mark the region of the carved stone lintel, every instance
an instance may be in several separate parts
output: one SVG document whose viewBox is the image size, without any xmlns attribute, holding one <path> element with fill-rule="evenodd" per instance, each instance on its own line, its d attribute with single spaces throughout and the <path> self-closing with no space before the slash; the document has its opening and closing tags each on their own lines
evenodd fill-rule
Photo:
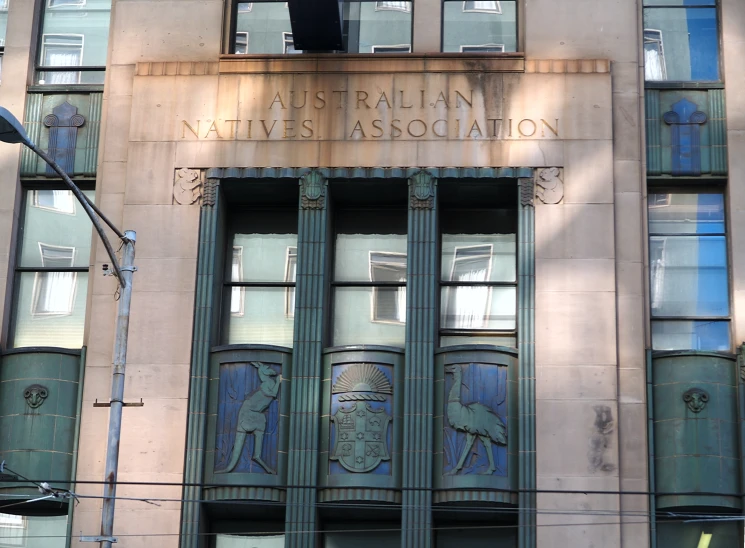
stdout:
<svg viewBox="0 0 745 548">
<path fill-rule="evenodd" d="M 536 195 L 544 204 L 557 204 L 563 199 L 564 193 L 564 185 L 563 183 L 561 169 L 557 167 L 553 167 L 537 170 L 535 180 L 536 187 L 535 188 Z"/>
<path fill-rule="evenodd" d="M 434 191 L 435 181 L 433 176 L 429 173 L 422 170 L 413 175 L 409 180 L 411 205 L 412 209 L 432 209 L 434 206 Z"/>
<path fill-rule="evenodd" d="M 202 196 L 203 174 L 199 169 L 180 168 L 175 171 L 173 194 L 173 203 L 183 205 L 190 205 L 198 203 Z"/>
<path fill-rule="evenodd" d="M 303 209 L 323 209 L 325 206 L 325 202 L 327 187 L 327 182 L 325 177 L 318 171 L 312 171 L 300 178 L 301 192 L 301 205 Z"/>
<path fill-rule="evenodd" d="M 24 391 L 24 397 L 29 407 L 33 409 L 40 407 L 48 396 L 49 392 L 48 388 L 39 384 L 31 384 Z"/>
<path fill-rule="evenodd" d="M 535 193 L 534 186 L 534 180 L 529 178 L 520 178 L 520 202 L 523 207 L 534 207 L 534 201 L 533 201 Z"/>
<path fill-rule="evenodd" d="M 699 413 L 705 408 L 707 403 L 709 400 L 709 394 L 704 390 L 695 386 L 683 393 L 682 398 L 691 412 L 695 413 Z"/>
</svg>

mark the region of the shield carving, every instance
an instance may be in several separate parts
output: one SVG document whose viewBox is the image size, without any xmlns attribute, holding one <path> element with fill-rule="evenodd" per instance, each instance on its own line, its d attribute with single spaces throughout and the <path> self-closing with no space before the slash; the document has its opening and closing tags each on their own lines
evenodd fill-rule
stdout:
<svg viewBox="0 0 745 548">
<path fill-rule="evenodd" d="M 330 459 L 339 461 L 342 466 L 351 472 L 360 473 L 369 472 L 378 466 L 381 461 L 390 459 L 387 444 L 387 434 L 391 416 L 387 414 L 384 409 L 373 409 L 369 403 L 357 402 L 349 408 L 340 407 L 331 418 L 335 431 L 335 446 Z"/>
</svg>

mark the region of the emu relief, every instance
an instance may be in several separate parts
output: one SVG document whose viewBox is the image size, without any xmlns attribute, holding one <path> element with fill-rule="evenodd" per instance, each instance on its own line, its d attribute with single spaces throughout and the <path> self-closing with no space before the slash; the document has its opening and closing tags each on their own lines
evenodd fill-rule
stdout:
<svg viewBox="0 0 745 548">
<path fill-rule="evenodd" d="M 249 393 L 241 403 L 236 415 L 235 408 L 238 401 L 236 391 L 244 386 L 239 375 L 227 382 L 227 395 L 230 402 L 221 402 L 225 408 L 229 405 L 232 409 L 229 414 L 224 410 L 218 412 L 218 431 L 223 430 L 222 435 L 218 434 L 218 455 L 215 473 L 228 473 L 233 471 L 241 460 L 248 435 L 253 434 L 253 450 L 250 456 L 250 460 L 260 466 L 266 474 L 276 474 L 274 467 L 265 461 L 263 456 L 265 435 L 270 434 L 271 438 L 276 438 L 276 424 L 272 425 L 273 420 L 268 420 L 268 415 L 275 419 L 277 413 L 275 401 L 278 396 L 281 378 L 277 371 L 270 365 L 259 362 L 249 362 L 251 367 L 256 369 L 259 385 Z M 227 436 L 235 438 L 231 449 Z M 270 454 L 275 455 L 276 451 L 272 448 Z"/>
<path fill-rule="evenodd" d="M 607 451 L 610 447 L 612 440 L 611 436 L 615 428 L 615 424 L 612 415 L 612 411 L 609 406 L 599 405 L 593 407 L 596 415 L 593 427 L 593 432 L 589 438 L 588 443 L 588 455 L 589 470 L 592 472 L 600 471 L 605 472 L 611 472 L 615 470 L 616 466 L 608 461 Z"/>
</svg>

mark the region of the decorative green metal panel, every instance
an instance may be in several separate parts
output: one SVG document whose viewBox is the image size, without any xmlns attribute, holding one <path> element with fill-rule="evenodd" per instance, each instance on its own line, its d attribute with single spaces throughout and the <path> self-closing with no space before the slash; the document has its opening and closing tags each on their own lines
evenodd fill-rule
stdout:
<svg viewBox="0 0 745 548">
<path fill-rule="evenodd" d="M 280 381 L 290 377 L 291 351 L 287 348 L 264 345 L 234 345 L 215 348 L 212 353 L 209 380 L 209 397 L 204 465 L 205 484 L 225 486 L 204 488 L 204 497 L 209 500 L 233 499 L 236 494 L 235 487 L 252 486 L 251 497 L 261 500 L 283 500 L 287 474 L 286 464 L 289 414 L 289 384 Z"/>
<path fill-rule="evenodd" d="M 671 89 L 669 90 L 646 90 L 645 95 L 647 167 L 647 174 L 653 176 L 678 176 L 695 177 L 701 175 L 727 175 L 727 154 L 724 91 L 719 89 L 709 90 Z"/>
<path fill-rule="evenodd" d="M 464 345 L 441 348 L 437 351 L 435 373 L 435 449 L 434 468 L 436 503 L 473 501 L 517 505 L 519 428 L 518 405 L 518 362 L 516 349 L 484 345 Z"/>
<path fill-rule="evenodd" d="M 216 338 L 216 327 L 218 323 L 221 284 L 220 271 L 223 243 L 222 210 L 218 180 L 208 179 L 205 184 L 200 216 L 199 241 L 191 364 L 191 372 L 184 476 L 185 486 L 183 492 L 180 544 L 182 548 L 194 548 L 205 546 L 207 538 L 199 535 L 200 526 L 204 521 L 201 504 L 197 501 L 203 498 L 203 488 L 199 485 L 203 482 L 206 442 L 207 414 L 209 379 L 210 351 Z"/>
<path fill-rule="evenodd" d="M 66 102 L 77 108 L 77 114 L 83 117 L 84 121 L 77 130 L 74 158 L 74 169 L 68 172 L 74 176 L 95 176 L 97 167 L 102 105 L 102 92 L 90 92 L 88 93 L 29 93 L 27 102 L 24 125 L 31 140 L 44 150 L 48 150 L 50 142 L 50 132 L 57 130 L 45 124 L 45 119 L 52 114 L 52 110 Z M 47 176 L 47 165 L 27 148 L 22 151 L 21 176 Z"/>
<path fill-rule="evenodd" d="M 319 452 L 319 502 L 346 500 L 358 500 L 363 491 L 366 501 L 401 502 L 401 453 L 402 435 L 401 410 L 403 391 L 403 350 L 394 348 L 367 345 L 331 348 L 324 351 L 323 397 L 321 435 L 322 445 Z"/>
<path fill-rule="evenodd" d="M 0 370 L 0 460 L 5 460 L 9 468 L 28 478 L 40 480 L 54 480 L 55 487 L 69 488 L 75 450 L 75 437 L 79 412 L 79 386 L 81 363 L 81 351 L 46 348 L 26 348 L 7 352 L 3 355 Z M 38 496 L 37 487 L 27 484 L 5 483 L 0 485 L 0 494 L 19 495 L 30 497 Z M 60 508 L 60 502 L 53 502 L 55 508 Z"/>
<path fill-rule="evenodd" d="M 694 506 L 741 508 L 740 485 L 736 366 L 732 357 L 714 353 L 698 352 L 673 352 L 655 355 L 653 359 L 654 399 L 654 443 L 657 509 Z"/>
<path fill-rule="evenodd" d="M 324 338 L 324 307 L 326 300 L 325 274 L 327 269 L 328 195 L 327 181 L 319 171 L 312 171 L 301 177 L 298 231 L 298 266 L 296 280 L 296 307 L 294 331 L 294 349 L 292 366 L 290 436 L 288 460 L 288 484 L 286 522 L 287 548 L 312 548 L 316 543 L 317 516 L 316 495 L 320 425 L 322 354 Z"/>
<path fill-rule="evenodd" d="M 535 402 L 535 219 L 534 201 L 535 191 L 533 178 L 519 178 L 518 211 L 518 348 L 519 372 L 518 384 L 519 388 L 518 410 L 519 414 L 519 461 L 518 482 L 519 492 L 518 544 L 519 548 L 536 548 L 536 451 L 535 428 L 536 411 Z"/>
</svg>

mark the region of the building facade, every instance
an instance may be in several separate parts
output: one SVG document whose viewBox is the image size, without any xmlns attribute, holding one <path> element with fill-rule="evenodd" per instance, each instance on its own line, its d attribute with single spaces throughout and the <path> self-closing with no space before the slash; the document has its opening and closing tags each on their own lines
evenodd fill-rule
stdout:
<svg viewBox="0 0 745 548">
<path fill-rule="evenodd" d="M 737 84 L 744 79 L 745 4 L 739 0 L 576 0 L 560 5 L 549 0 L 300 2 L 207 0 L 0 0 L 0 104 L 21 119 L 31 139 L 54 158 L 119 228 L 137 231 L 125 397 L 122 427 L 114 531 L 118 546 L 195 548 L 388 546 L 729 548 L 743 545 L 745 421 L 745 309 L 744 192 L 738 183 L 745 168 L 745 100 Z M 0 145 L 0 344 L 0 546 L 67 547 L 100 534 L 117 290 L 116 278 L 102 274 L 110 260 L 70 191 L 30 149 Z M 38 491 L 40 481 L 57 489 L 55 497 Z"/>
</svg>

